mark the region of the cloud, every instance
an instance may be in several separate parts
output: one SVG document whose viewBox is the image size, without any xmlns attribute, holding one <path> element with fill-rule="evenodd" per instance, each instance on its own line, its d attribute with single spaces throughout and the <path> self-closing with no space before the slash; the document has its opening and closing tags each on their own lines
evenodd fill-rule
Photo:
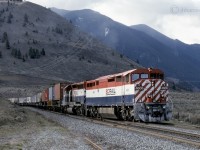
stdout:
<svg viewBox="0 0 200 150">
<path fill-rule="evenodd" d="M 199 34 L 200 36 L 200 27 L 199 29 L 200 22 L 199 17 L 195 16 L 186 15 L 184 16 L 180 16 L 168 15 L 159 20 L 160 21 L 156 24 L 161 28 L 157 29 L 159 30 L 164 34 L 174 39 L 178 39 L 186 43 L 191 44 L 196 43 L 200 43 Z"/>
</svg>

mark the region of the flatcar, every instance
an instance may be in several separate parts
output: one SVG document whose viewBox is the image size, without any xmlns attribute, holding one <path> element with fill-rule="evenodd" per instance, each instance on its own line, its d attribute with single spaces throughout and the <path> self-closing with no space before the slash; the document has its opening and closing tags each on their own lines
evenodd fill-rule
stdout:
<svg viewBox="0 0 200 150">
<path fill-rule="evenodd" d="M 92 117 L 113 118 L 124 120 L 130 120 L 148 122 L 156 122 L 167 121 L 172 118 L 172 106 L 169 100 L 168 93 L 168 84 L 164 80 L 164 73 L 160 70 L 151 68 L 145 69 L 135 69 L 120 73 L 116 74 L 109 75 L 97 78 L 93 80 L 80 82 L 79 83 L 69 84 L 64 87 L 63 92 L 64 96 L 60 103 L 62 111 L 75 114 L 84 115 Z"/>
</svg>

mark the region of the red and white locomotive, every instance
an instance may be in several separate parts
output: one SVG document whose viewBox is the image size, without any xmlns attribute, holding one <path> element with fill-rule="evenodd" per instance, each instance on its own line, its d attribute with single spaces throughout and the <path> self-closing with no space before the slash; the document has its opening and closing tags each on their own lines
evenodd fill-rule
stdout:
<svg viewBox="0 0 200 150">
<path fill-rule="evenodd" d="M 93 117 L 114 118 L 125 120 L 135 120 L 147 122 L 160 122 L 166 120 L 170 120 L 172 116 L 172 107 L 170 104 L 168 97 L 168 84 L 164 80 L 164 74 L 161 70 L 149 68 L 150 69 L 135 69 L 120 73 L 104 76 L 93 80 L 76 83 L 67 85 L 64 89 L 64 94 L 63 99 L 61 103 L 61 109 L 66 112 L 76 114 L 80 114 Z"/>
</svg>

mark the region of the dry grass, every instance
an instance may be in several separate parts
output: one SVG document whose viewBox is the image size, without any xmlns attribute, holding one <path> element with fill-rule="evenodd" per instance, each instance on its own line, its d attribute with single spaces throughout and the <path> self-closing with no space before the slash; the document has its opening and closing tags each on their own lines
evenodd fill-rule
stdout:
<svg viewBox="0 0 200 150">
<path fill-rule="evenodd" d="M 188 122 L 194 124 L 200 124 L 200 93 L 182 92 L 171 92 L 170 95 L 172 100 L 174 104 L 174 108 L 173 113 L 174 119 L 176 119 L 180 121 L 183 121 Z"/>
</svg>

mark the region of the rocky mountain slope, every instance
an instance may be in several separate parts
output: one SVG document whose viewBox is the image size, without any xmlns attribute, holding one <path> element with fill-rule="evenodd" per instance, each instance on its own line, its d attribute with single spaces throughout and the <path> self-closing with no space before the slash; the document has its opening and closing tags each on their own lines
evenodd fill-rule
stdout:
<svg viewBox="0 0 200 150">
<path fill-rule="evenodd" d="M 0 50 L 1 54 L 0 63 L 0 73 L 4 74 L 16 74 L 29 76 L 41 79 L 46 79 L 60 81 L 66 80 L 71 81 L 80 81 L 88 79 L 92 79 L 99 76 L 117 72 L 141 66 L 124 57 L 112 49 L 107 47 L 92 37 L 87 34 L 82 32 L 68 21 L 50 10 L 38 5 L 28 2 L 22 2 L 24 3 L 14 4 L 0 3 Z"/>
<path fill-rule="evenodd" d="M 179 84 L 184 84 L 191 88 L 200 87 L 199 82 L 192 82 L 195 81 L 200 81 L 200 76 L 198 75 L 200 72 L 200 68 L 198 67 L 200 64 L 199 58 L 200 54 L 200 47 L 197 45 L 189 45 L 185 44 L 180 41 L 171 39 L 163 35 L 160 35 L 155 37 L 153 32 L 146 32 L 137 28 L 132 27 L 132 28 L 129 27 L 114 21 L 111 19 L 97 12 L 91 10 L 87 10 L 68 11 L 52 8 L 52 10 L 59 14 L 71 22 L 75 25 L 80 29 L 99 39 L 107 45 L 115 49 L 122 54 L 123 54 L 133 60 L 137 60 L 138 62 L 146 67 L 157 67 L 163 69 L 168 77 L 173 80 L 180 81 Z"/>
</svg>

